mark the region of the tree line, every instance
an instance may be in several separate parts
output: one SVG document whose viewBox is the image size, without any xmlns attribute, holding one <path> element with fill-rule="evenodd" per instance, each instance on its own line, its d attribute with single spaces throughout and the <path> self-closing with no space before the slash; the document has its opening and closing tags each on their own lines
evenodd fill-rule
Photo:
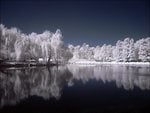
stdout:
<svg viewBox="0 0 150 113">
<path fill-rule="evenodd" d="M 45 61 L 52 59 L 53 61 L 57 61 L 66 62 L 69 60 L 77 60 L 81 59 L 90 60 L 94 60 L 104 62 L 110 62 L 114 61 L 119 62 L 150 62 L 150 37 L 140 39 L 136 41 L 133 40 L 135 39 L 130 38 L 126 38 L 123 40 L 118 40 L 114 46 L 105 44 L 101 46 L 92 47 L 85 43 L 81 45 L 73 46 L 75 45 L 70 44 L 67 46 L 65 46 L 63 39 L 62 33 L 58 28 L 55 33 L 53 33 L 49 31 L 44 31 L 43 33 L 39 34 L 32 32 L 34 33 L 28 34 L 22 33 L 19 29 L 14 27 L 9 29 L 5 27 L 5 26 L 1 24 L 0 27 L 0 57 L 2 60 L 15 61 L 20 61 L 24 60 L 25 61 L 31 59 L 38 61 L 39 58 L 41 58 Z"/>
<path fill-rule="evenodd" d="M 119 40 L 117 41 L 115 46 L 109 45 L 103 44 L 105 45 L 99 46 L 99 45 L 95 47 L 90 47 L 89 45 L 85 43 L 81 46 L 80 45 L 76 46 L 70 45 L 68 46 L 70 50 L 73 55 L 73 56 L 72 60 L 81 59 L 95 60 L 105 62 L 113 62 L 111 61 L 120 62 L 150 62 L 150 37 L 146 38 L 144 38 L 140 39 L 135 42 L 134 39 L 130 38 L 125 38 L 123 41 Z"/>
<path fill-rule="evenodd" d="M 62 34 L 60 30 L 58 28 L 55 33 L 53 33 L 49 31 L 44 31 L 43 33 L 39 34 L 32 32 L 34 33 L 28 34 L 29 35 L 23 33 L 18 29 L 14 27 L 9 29 L 5 27 L 5 26 L 1 24 L 0 27 L 0 44 L 0 58 L 3 59 L 11 61 L 23 61 L 31 59 L 38 61 L 39 58 L 41 58 L 45 61 L 48 61 L 48 59 L 53 59 L 55 62 L 57 59 L 61 59 L 63 61 L 67 61 L 72 57 L 70 51 L 69 53 L 69 49 L 64 45 Z"/>
</svg>

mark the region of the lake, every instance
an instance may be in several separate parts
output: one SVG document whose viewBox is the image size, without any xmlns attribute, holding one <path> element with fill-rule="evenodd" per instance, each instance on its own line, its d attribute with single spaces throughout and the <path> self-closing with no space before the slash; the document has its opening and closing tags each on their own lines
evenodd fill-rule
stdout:
<svg viewBox="0 0 150 113">
<path fill-rule="evenodd" d="M 88 66 L 82 65 L 66 65 L 55 67 L 46 68 L 46 67 L 29 68 L 7 69 L 1 69 L 0 74 L 0 113 L 20 113 L 24 112 L 45 113 L 110 113 L 108 112 L 117 113 L 146 113 L 150 112 L 150 66 L 145 66 L 117 65 L 113 65 L 102 65 L 96 66 L 92 65 Z"/>
</svg>

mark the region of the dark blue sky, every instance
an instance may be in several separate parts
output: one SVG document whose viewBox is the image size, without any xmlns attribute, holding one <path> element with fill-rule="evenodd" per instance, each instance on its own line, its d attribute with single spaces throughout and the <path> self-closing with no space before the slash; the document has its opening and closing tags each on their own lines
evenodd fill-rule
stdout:
<svg viewBox="0 0 150 113">
<path fill-rule="evenodd" d="M 9 28 L 13 26 L 20 28 L 24 33 L 29 33 L 34 32 L 41 33 L 45 30 L 49 30 L 53 32 L 58 28 L 62 31 L 64 38 L 65 43 L 80 44 L 84 43 L 88 43 L 93 46 L 98 45 L 105 44 L 103 43 L 110 44 L 114 44 L 117 40 L 121 40 L 127 37 L 134 38 L 136 40 L 141 38 L 145 38 L 150 36 L 150 4 L 149 0 L 99 0 L 101 1 L 93 0 L 72 0 L 74 1 L 68 0 L 52 0 L 50 1 L 46 0 L 40 1 L 30 0 L 0 0 L 0 20 L 2 24 Z"/>
</svg>

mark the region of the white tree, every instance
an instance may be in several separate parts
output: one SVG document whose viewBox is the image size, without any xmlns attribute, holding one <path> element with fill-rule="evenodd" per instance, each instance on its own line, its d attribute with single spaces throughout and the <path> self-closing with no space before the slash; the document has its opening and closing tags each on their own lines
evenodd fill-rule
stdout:
<svg viewBox="0 0 150 113">
<path fill-rule="evenodd" d="M 99 56 L 99 60 L 102 61 L 106 61 L 107 54 L 106 53 L 106 49 L 107 47 L 105 43 L 101 48 Z"/>
<path fill-rule="evenodd" d="M 54 59 L 57 63 L 58 59 L 61 59 L 61 50 L 64 46 L 64 42 L 62 40 L 63 36 L 62 38 L 62 34 L 60 30 L 58 28 L 55 33 L 53 35 L 51 41 L 51 46 L 54 51 Z"/>
<path fill-rule="evenodd" d="M 88 44 L 84 43 L 83 44 L 80 49 L 80 54 L 79 52 L 80 59 L 91 59 L 92 55 L 92 53 Z"/>
<path fill-rule="evenodd" d="M 79 53 L 80 53 L 79 49 L 80 51 L 80 45 L 75 46 L 71 45 L 70 44 L 69 48 L 73 55 L 72 59 L 76 60 L 80 58 Z"/>
<path fill-rule="evenodd" d="M 42 55 L 45 60 L 46 62 L 48 58 L 51 57 L 51 52 L 52 54 L 51 47 L 51 43 L 52 33 L 48 32 L 50 31 L 44 31 L 46 32 L 42 32 L 44 33 L 39 35 L 41 42 Z"/>
<path fill-rule="evenodd" d="M 94 58 L 94 53 L 95 47 L 90 47 L 88 51 L 88 60 L 93 60 Z"/>
<path fill-rule="evenodd" d="M 129 58 L 128 61 L 137 61 L 136 52 L 134 44 L 134 40 L 132 39 L 130 39 L 129 53 L 128 58 Z"/>
<path fill-rule="evenodd" d="M 73 57 L 72 51 L 71 53 L 68 47 L 65 47 L 59 50 L 61 51 L 60 54 L 62 61 L 62 63 L 66 63 L 67 61 Z"/>
<path fill-rule="evenodd" d="M 0 57 L 1 59 L 5 59 L 6 57 L 6 52 L 5 41 L 6 29 L 4 25 L 2 24 L 0 24 Z"/>
<path fill-rule="evenodd" d="M 15 52 L 16 56 L 16 60 L 20 60 L 20 57 L 22 53 L 23 47 L 23 43 L 21 39 L 20 39 L 16 40 L 16 41 L 14 45 Z"/>
<path fill-rule="evenodd" d="M 4 44 L 3 43 L 3 48 L 2 52 L 5 52 L 4 59 L 13 60 L 14 60 L 16 55 L 15 54 L 14 44 L 19 37 L 20 39 L 21 34 L 20 30 L 16 28 L 6 29 L 8 28 L 3 28 L 4 30 L 2 32 L 2 37 L 3 39 L 2 40 Z"/>
<path fill-rule="evenodd" d="M 48 31 L 46 31 L 41 34 L 31 33 L 29 36 L 29 46 L 28 44 L 29 48 L 29 53 L 32 59 L 33 58 L 37 60 L 42 57 L 46 62 L 47 60 L 51 55 L 51 43 L 52 33 Z"/>
<path fill-rule="evenodd" d="M 95 46 L 97 47 L 93 50 L 94 52 L 94 59 L 96 60 L 100 60 L 99 55 L 100 57 L 100 50 L 101 50 L 100 46 Z"/>
<path fill-rule="evenodd" d="M 123 46 L 122 49 L 123 49 L 122 56 L 124 62 L 127 62 L 129 59 L 129 53 L 130 43 L 130 39 L 129 38 L 125 38 L 122 45 Z"/>
<path fill-rule="evenodd" d="M 123 55 L 122 57 L 123 53 L 123 42 L 119 40 L 118 40 L 116 44 L 116 46 L 114 50 L 113 51 L 113 57 L 114 61 L 118 61 L 116 62 L 120 61 L 123 61 Z"/>
<path fill-rule="evenodd" d="M 141 39 L 137 42 L 139 45 L 139 51 L 138 52 L 139 60 L 144 61 L 142 62 L 149 61 L 150 57 L 149 59 L 150 55 L 149 57 L 150 52 L 149 54 L 150 50 L 149 47 L 150 49 L 150 38 L 145 38 L 147 39 Z"/>
<path fill-rule="evenodd" d="M 113 47 L 111 45 L 107 45 L 106 48 L 106 61 L 110 61 L 109 62 L 113 60 Z"/>
<path fill-rule="evenodd" d="M 32 33 L 28 35 L 28 53 L 30 58 L 36 60 L 38 60 L 42 55 L 42 53 L 41 50 L 42 52 L 41 48 L 41 44 L 42 42 L 38 36 L 38 34 L 34 33 Z"/>
<path fill-rule="evenodd" d="M 147 61 L 150 62 L 150 37 L 148 37 L 144 40 L 147 42 Z"/>
<path fill-rule="evenodd" d="M 0 24 L 0 58 L 2 59 L 15 60 L 22 60 L 33 59 L 37 60 L 42 57 L 45 61 L 52 59 L 56 62 L 59 61 L 68 61 L 70 58 L 76 60 L 82 59 L 89 60 L 93 60 L 93 59 L 101 61 L 107 61 L 128 62 L 135 61 L 150 62 L 150 37 L 144 38 L 139 40 L 134 43 L 134 40 L 129 38 L 125 38 L 124 41 L 117 40 L 116 46 L 107 45 L 105 44 L 102 46 L 91 47 L 87 44 L 83 42 L 82 46 L 78 45 L 79 46 L 68 45 L 68 47 L 65 46 L 63 41 L 63 37 L 61 32 L 58 28 L 55 33 L 53 33 L 49 31 L 44 31 L 44 32 L 40 34 L 34 33 L 27 35 L 23 33 L 18 29 L 17 28 L 13 28 L 7 29 L 4 25 Z"/>
</svg>

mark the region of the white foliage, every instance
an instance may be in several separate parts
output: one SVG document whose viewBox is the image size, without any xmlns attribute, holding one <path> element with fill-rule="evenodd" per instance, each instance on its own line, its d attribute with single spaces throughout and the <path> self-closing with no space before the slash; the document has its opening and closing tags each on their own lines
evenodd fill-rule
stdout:
<svg viewBox="0 0 150 113">
<path fill-rule="evenodd" d="M 145 39 L 139 39 L 141 40 L 137 41 L 137 45 L 139 46 L 138 51 L 139 60 L 144 61 L 142 62 L 149 61 L 150 61 L 150 37 L 149 37 Z"/>
<path fill-rule="evenodd" d="M 49 31 L 44 31 L 44 32 L 40 34 L 34 33 L 34 32 L 28 35 L 27 35 L 23 33 L 18 29 L 14 27 L 9 29 L 4 26 L 4 25 L 0 24 L 0 51 L 0 58 L 2 59 L 15 60 L 23 60 L 32 59 L 37 60 L 41 58 L 45 61 L 47 61 L 47 59 L 51 59 L 54 61 L 66 61 L 70 59 L 73 60 L 89 60 L 87 61 L 94 60 L 104 62 L 113 62 L 111 61 L 120 62 L 129 62 L 133 61 L 150 62 L 150 37 L 144 39 L 144 38 L 139 40 L 134 43 L 134 39 L 126 38 L 122 41 L 118 40 L 115 46 L 107 45 L 105 44 L 101 46 L 91 47 L 88 44 L 84 43 L 80 46 L 80 45 L 75 46 L 70 44 L 66 48 L 63 41 L 63 37 L 61 32 L 58 28 L 55 33 L 53 33 Z"/>
</svg>

